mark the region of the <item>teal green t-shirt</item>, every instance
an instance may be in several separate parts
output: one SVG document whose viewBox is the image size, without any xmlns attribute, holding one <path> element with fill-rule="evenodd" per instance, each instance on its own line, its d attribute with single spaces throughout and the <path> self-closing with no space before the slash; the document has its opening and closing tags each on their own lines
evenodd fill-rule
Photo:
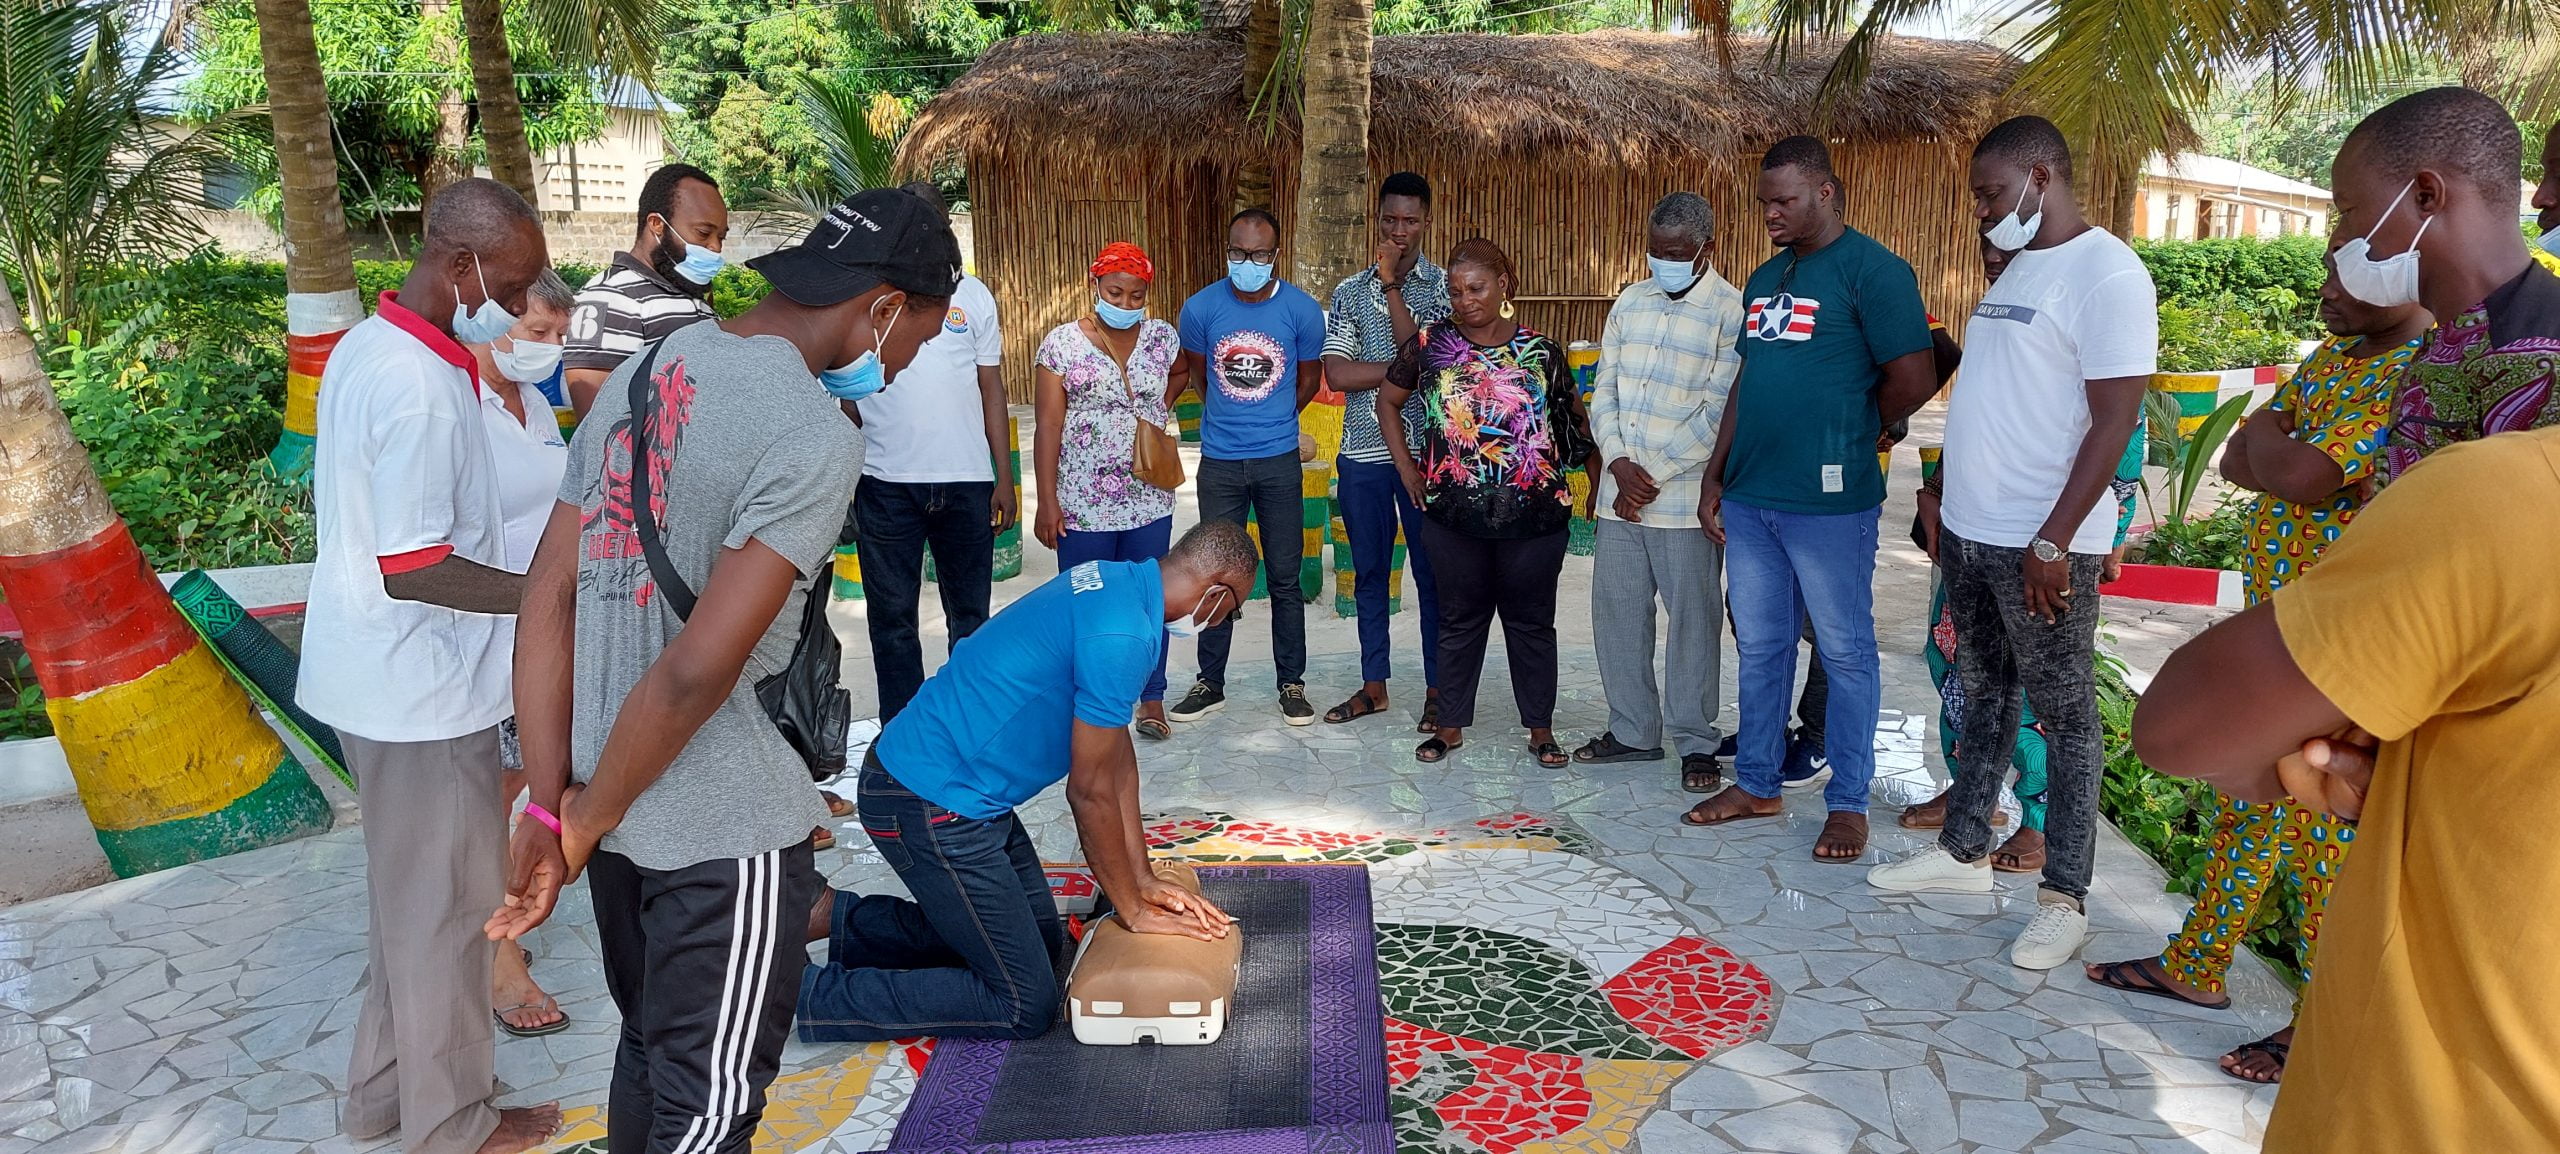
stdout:
<svg viewBox="0 0 2560 1154">
<path fill-rule="evenodd" d="M 1757 268 L 1745 286 L 1746 320 L 1738 348 L 1744 360 L 1730 402 L 1738 407 L 1724 477 L 1725 499 L 1782 512 L 1824 515 L 1857 513 L 1881 505 L 1885 494 L 1875 448 L 1882 427 L 1876 400 L 1884 362 L 1933 347 L 1926 314 L 1912 266 L 1866 235 L 1851 228 L 1830 244 L 1805 256 L 1784 249 Z"/>
</svg>

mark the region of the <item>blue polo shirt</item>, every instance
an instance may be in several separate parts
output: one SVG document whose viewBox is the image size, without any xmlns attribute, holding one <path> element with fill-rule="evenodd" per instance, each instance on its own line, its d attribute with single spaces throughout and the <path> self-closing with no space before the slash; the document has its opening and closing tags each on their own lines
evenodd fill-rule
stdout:
<svg viewBox="0 0 2560 1154">
<path fill-rule="evenodd" d="M 1005 608 L 954 648 L 948 661 L 888 725 L 875 747 L 884 769 L 918 796 L 963 816 L 983 820 L 998 818 L 1069 774 L 1073 720 L 1111 729 L 1129 725 L 1142 689 L 1160 660 L 1166 638 L 1161 577 L 1156 560 L 1137 562 L 1095 561 L 1071 567 Z"/>
</svg>

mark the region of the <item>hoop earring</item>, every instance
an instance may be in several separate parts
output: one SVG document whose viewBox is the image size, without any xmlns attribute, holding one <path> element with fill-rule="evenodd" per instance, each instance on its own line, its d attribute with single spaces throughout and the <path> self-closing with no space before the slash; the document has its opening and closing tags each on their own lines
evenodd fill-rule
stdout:
<svg viewBox="0 0 2560 1154">
<path fill-rule="evenodd" d="M 1506 320 L 1512 319 L 1515 315 L 1516 310 L 1512 301 L 1506 298 L 1499 307 L 1498 312 L 1499 317 Z"/>
</svg>

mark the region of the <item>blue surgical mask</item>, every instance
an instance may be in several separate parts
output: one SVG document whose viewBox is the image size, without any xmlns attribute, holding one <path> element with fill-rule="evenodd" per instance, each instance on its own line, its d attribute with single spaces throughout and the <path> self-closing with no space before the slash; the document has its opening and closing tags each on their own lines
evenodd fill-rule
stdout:
<svg viewBox="0 0 2560 1154">
<path fill-rule="evenodd" d="M 842 401 L 859 401 L 879 392 L 887 385 L 884 365 L 879 350 L 902 317 L 893 317 L 890 325 L 875 336 L 875 348 L 861 354 L 848 365 L 820 370 L 817 377 L 831 395 Z"/>
<path fill-rule="evenodd" d="M 1237 291 L 1248 295 L 1260 292 L 1271 283 L 1274 272 L 1274 265 L 1257 263 L 1249 261 L 1228 261 L 1227 268 L 1228 279 Z"/>
<path fill-rule="evenodd" d="M 1107 326 L 1116 330 L 1128 329 L 1140 323 L 1147 316 L 1144 308 L 1124 308 L 1097 297 L 1094 307 L 1097 317 Z"/>
<path fill-rule="evenodd" d="M 483 264 L 478 255 L 474 253 L 475 272 L 485 299 L 477 308 L 466 309 L 463 305 L 457 284 L 454 289 L 456 307 L 451 322 L 453 335 L 458 341 L 468 344 L 492 344 L 507 334 L 516 324 L 517 318 L 497 302 L 488 292 Z"/>
<path fill-rule="evenodd" d="M 1700 277 L 1695 261 L 1674 261 L 1648 255 L 1647 259 L 1657 286 L 1667 295 L 1675 296 L 1686 291 L 1697 283 Z"/>
<path fill-rule="evenodd" d="M 725 258 L 720 251 L 687 242 L 686 255 L 675 267 L 679 275 L 697 285 L 709 285 L 725 266 Z"/>
<path fill-rule="evenodd" d="M 2560 226 L 2544 232 L 2539 239 L 2538 243 L 2543 250 L 2555 256 L 2560 256 Z"/>
</svg>

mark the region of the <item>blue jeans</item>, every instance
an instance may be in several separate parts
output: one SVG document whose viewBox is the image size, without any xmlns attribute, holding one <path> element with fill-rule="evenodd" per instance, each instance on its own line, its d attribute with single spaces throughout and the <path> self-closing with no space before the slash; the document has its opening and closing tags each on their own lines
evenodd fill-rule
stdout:
<svg viewBox="0 0 2560 1154">
<path fill-rule="evenodd" d="M 1756 798 L 1778 798 L 1797 645 L 1808 617 L 1829 682 L 1824 729 L 1825 749 L 1833 774 L 1824 794 L 1830 811 L 1865 813 L 1874 769 L 1874 734 L 1881 702 L 1880 668 L 1874 632 L 1872 582 L 1880 509 L 1840 515 L 1806 515 L 1769 510 L 1726 500 L 1722 507 L 1728 604 L 1739 658 L 1739 737 L 1736 773 L 1739 786 Z"/>
<path fill-rule="evenodd" d="M 830 921 L 828 963 L 805 968 L 797 1006 L 800 1038 L 808 1042 L 865 1042 L 916 1036 L 1022 1038 L 1038 1036 L 1053 1024 L 1062 999 L 1053 964 L 1065 942 L 1063 927 L 1032 841 L 1016 814 L 976 821 L 917 797 L 890 775 L 875 755 L 866 758 L 858 780 L 857 807 L 861 824 L 916 900 L 836 891 Z"/>
<path fill-rule="evenodd" d="M 1061 531 L 1056 550 L 1060 571 L 1090 561 L 1138 561 L 1158 559 L 1167 553 L 1170 545 L 1172 518 L 1168 516 L 1146 525 L 1119 531 Z M 1167 687 L 1164 655 L 1160 653 L 1159 662 L 1143 688 L 1140 701 L 1161 702 Z"/>
<path fill-rule="evenodd" d="M 1390 679 L 1390 584 L 1392 553 L 1397 527 L 1403 525 L 1407 540 L 1408 588 L 1417 596 L 1425 687 L 1437 687 L 1439 614 L 1437 593 L 1420 526 L 1423 514 L 1410 500 L 1395 465 L 1336 458 L 1340 510 L 1353 560 L 1363 682 L 1384 682 Z"/>
<path fill-rule="evenodd" d="M 930 546 L 950 644 L 955 645 L 985 623 L 990 613 L 993 530 L 989 522 L 993 482 L 907 483 L 866 476 L 859 481 L 853 505 L 865 598 L 865 614 L 873 652 L 881 721 L 885 724 L 910 701 L 925 681 L 917 615 L 925 552 Z"/>
</svg>

